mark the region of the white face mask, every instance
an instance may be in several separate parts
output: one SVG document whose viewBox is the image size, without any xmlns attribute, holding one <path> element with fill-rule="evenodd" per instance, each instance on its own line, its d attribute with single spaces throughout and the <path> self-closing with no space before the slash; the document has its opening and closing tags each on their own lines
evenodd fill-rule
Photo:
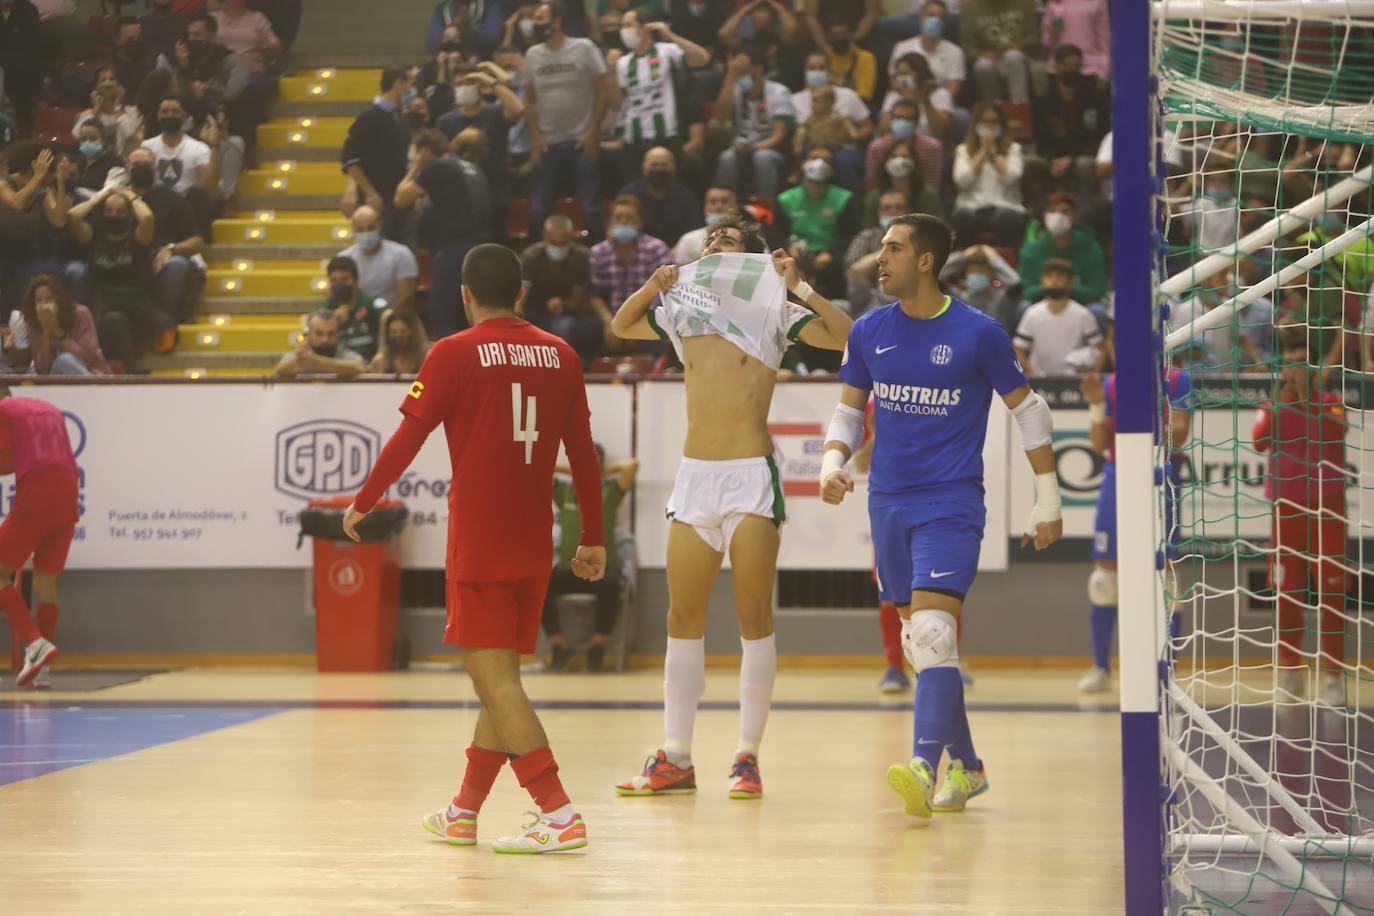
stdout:
<svg viewBox="0 0 1374 916">
<path fill-rule="evenodd" d="M 481 99 L 480 91 L 477 87 L 467 84 L 458 86 L 455 90 L 455 100 L 459 106 L 471 106 L 477 104 Z"/>
<path fill-rule="evenodd" d="M 831 166 L 825 159 L 810 159 L 805 162 L 802 168 L 803 177 L 811 181 L 820 183 L 827 181 L 831 176 Z"/>
<path fill-rule="evenodd" d="M 989 125 L 979 124 L 976 129 L 978 137 L 984 142 L 989 143 L 996 141 L 1001 135 L 1001 127 L 998 125 Z"/>
<path fill-rule="evenodd" d="M 1044 223 L 1047 229 L 1052 235 L 1061 236 L 1070 233 L 1072 229 L 1072 220 L 1067 214 L 1057 212 L 1049 212 L 1045 214 Z"/>
<path fill-rule="evenodd" d="M 906 157 L 895 157 L 888 160 L 885 164 L 884 168 L 891 177 L 896 178 L 905 178 L 912 174 L 914 167 L 914 161 Z"/>
<path fill-rule="evenodd" d="M 632 51 L 638 48 L 640 44 L 640 37 L 639 30 L 635 27 L 625 27 L 620 29 L 620 39 L 625 48 Z"/>
</svg>

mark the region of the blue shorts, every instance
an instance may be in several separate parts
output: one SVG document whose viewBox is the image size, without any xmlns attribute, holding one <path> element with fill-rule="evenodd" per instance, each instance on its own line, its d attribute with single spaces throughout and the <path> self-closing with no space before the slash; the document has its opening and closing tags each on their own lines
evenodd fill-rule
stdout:
<svg viewBox="0 0 1374 916">
<path fill-rule="evenodd" d="M 869 507 L 881 599 L 904 606 L 910 602 L 912 591 L 925 590 L 965 597 L 975 580 L 986 517 L 986 504 L 980 499 L 976 501 L 900 503 Z"/>
<path fill-rule="evenodd" d="M 1117 561 L 1116 464 L 1109 461 L 1105 466 L 1095 516 L 1092 549 L 1092 560 Z M 1166 497 L 1164 505 L 1164 520 L 1168 547 L 1167 554 L 1171 559 L 1178 555 L 1177 541 L 1178 535 L 1175 520 L 1177 516 L 1177 504 L 1181 490 L 1181 478 L 1178 462 L 1170 461 L 1166 463 Z"/>
</svg>

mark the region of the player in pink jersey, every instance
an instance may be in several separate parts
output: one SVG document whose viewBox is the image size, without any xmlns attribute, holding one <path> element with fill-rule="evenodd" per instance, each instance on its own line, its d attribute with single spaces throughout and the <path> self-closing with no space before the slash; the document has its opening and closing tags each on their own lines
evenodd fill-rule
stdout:
<svg viewBox="0 0 1374 916">
<path fill-rule="evenodd" d="M 23 663 L 16 680 L 20 686 L 35 683 L 46 665 L 59 653 L 53 642 L 58 617 L 57 576 L 63 571 L 78 518 L 78 471 L 62 412 L 55 406 L 36 399 L 11 396 L 8 388 L 0 388 L 0 474 L 16 474 L 15 497 L 0 529 L 0 583 L 0 606 L 24 644 Z M 34 559 L 34 591 L 39 600 L 37 623 L 15 583 L 15 572 L 21 570 L 31 555 Z"/>
<path fill-rule="evenodd" d="M 1314 593 L 1319 610 L 1318 668 L 1322 671 L 1320 699 L 1333 706 L 1345 706 L 1344 657 L 1347 523 L 1346 516 L 1345 438 L 1347 426 L 1344 404 L 1337 393 L 1313 388 L 1315 369 L 1311 365 L 1305 339 L 1288 342 L 1283 348 L 1279 390 L 1274 400 L 1260 405 L 1252 431 L 1256 450 L 1270 455 L 1264 495 L 1273 502 L 1273 553 L 1270 564 L 1270 584 L 1277 592 L 1279 688 L 1293 696 L 1301 696 L 1307 676 L 1301 652 L 1304 626 L 1304 607 L 1315 603 L 1306 599 Z"/>
</svg>

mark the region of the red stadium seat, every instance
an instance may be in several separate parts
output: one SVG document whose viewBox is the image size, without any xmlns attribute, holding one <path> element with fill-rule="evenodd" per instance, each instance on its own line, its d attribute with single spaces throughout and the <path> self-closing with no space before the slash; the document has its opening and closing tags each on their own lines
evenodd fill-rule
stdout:
<svg viewBox="0 0 1374 916">
<path fill-rule="evenodd" d="M 530 203 L 529 198 L 515 198 L 511 201 L 511 205 L 506 222 L 506 234 L 511 240 L 522 241 L 528 239 L 528 227 Z"/>
<path fill-rule="evenodd" d="M 605 375 L 648 374 L 653 367 L 653 358 L 646 355 L 610 357 L 606 356 L 598 357 L 592 361 L 588 369 L 588 374 L 599 375 Z"/>
<path fill-rule="evenodd" d="M 1031 110 L 1029 103 L 1004 101 L 1000 104 L 1002 112 L 1008 123 L 1012 139 L 1019 141 L 1030 140 L 1033 134 Z"/>
<path fill-rule="evenodd" d="M 35 120 L 34 135 L 41 140 L 68 143 L 72 142 L 72 129 L 76 118 L 84 109 L 76 107 L 58 107 L 44 106 L 39 109 Z"/>
</svg>

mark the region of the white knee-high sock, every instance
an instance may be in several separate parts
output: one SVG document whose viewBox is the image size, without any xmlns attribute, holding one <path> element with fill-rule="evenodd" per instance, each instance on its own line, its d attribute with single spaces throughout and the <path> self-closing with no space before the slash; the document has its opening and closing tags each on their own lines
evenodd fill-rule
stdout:
<svg viewBox="0 0 1374 916">
<path fill-rule="evenodd" d="M 777 664 L 777 655 L 775 633 L 755 641 L 741 638 L 742 656 L 740 675 L 740 706 L 741 712 L 740 735 L 736 753 L 748 753 L 757 755 L 770 709 Z"/>
<path fill-rule="evenodd" d="M 705 665 L 704 638 L 692 639 L 679 639 L 668 636 L 665 663 L 664 701 L 665 713 L 665 751 L 674 765 L 685 767 L 690 765 L 690 752 L 695 716 L 705 688 Z"/>
</svg>

